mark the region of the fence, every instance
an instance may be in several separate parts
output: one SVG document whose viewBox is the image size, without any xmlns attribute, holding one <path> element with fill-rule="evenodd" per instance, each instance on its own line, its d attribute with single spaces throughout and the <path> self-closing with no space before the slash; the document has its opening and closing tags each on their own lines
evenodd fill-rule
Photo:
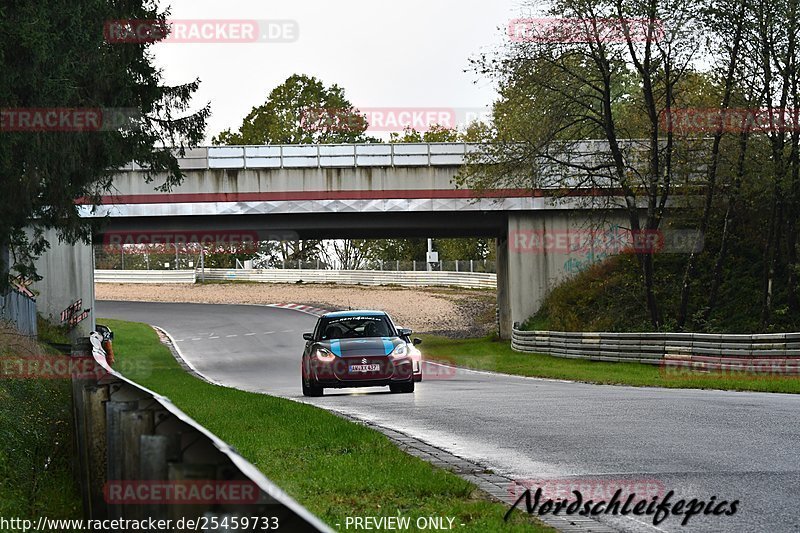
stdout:
<svg viewBox="0 0 800 533">
<path fill-rule="evenodd" d="M 208 147 L 203 147 L 187 150 L 185 156 L 178 158 L 181 169 L 209 169 L 222 168 L 227 169 L 268 168 L 349 167 L 405 166 L 460 166 L 464 163 L 465 155 L 480 149 L 479 144 L 453 143 L 393 143 L 387 144 L 287 145 Z M 133 162 L 120 169 L 124 171 L 137 171 L 143 168 Z"/>
<path fill-rule="evenodd" d="M 265 283 L 331 283 L 351 285 L 395 285 L 412 287 L 431 286 L 445 286 L 494 289 L 497 285 L 496 274 L 489 273 L 440 271 L 399 271 L 379 271 L 357 270 L 346 271 L 306 269 L 266 269 L 262 270 L 244 269 L 206 269 L 202 271 L 139 271 L 95 270 L 95 283 L 148 283 L 152 284 L 171 283 L 194 283 L 199 279 L 203 281 L 245 281 Z"/>
<path fill-rule="evenodd" d="M 36 300 L 16 290 L 12 289 L 0 298 L 1 309 L 0 307 L 0 320 L 11 322 L 19 332 L 26 336 L 37 337 L 37 313 Z"/>
<path fill-rule="evenodd" d="M 211 269 L 205 271 L 205 280 L 232 280 L 271 283 L 295 283 L 299 281 L 306 283 L 331 283 L 353 285 L 396 285 L 413 287 L 424 286 L 454 286 L 466 288 L 496 288 L 496 274 L 462 272 L 461 273 L 444 271 L 419 272 L 407 271 L 396 272 L 351 270 L 347 271 L 317 270 L 235 270 Z"/>
<path fill-rule="evenodd" d="M 274 518 L 282 531 L 327 532 L 333 531 L 290 497 L 229 446 L 185 414 L 167 399 L 132 382 L 107 366 L 100 335 L 94 333 L 73 348 L 73 359 L 82 372 L 72 374 L 72 392 L 80 487 L 83 495 L 85 518 L 94 520 L 135 519 L 172 520 L 172 526 L 158 529 L 171 530 L 225 531 L 237 529 L 254 529 L 252 520 L 257 519 L 258 529 L 264 529 L 264 518 L 275 529 Z M 225 521 L 236 526 L 214 526 Z M 182 519 L 184 525 L 176 527 L 176 522 Z M 249 526 L 243 526 L 244 520 L 249 520 Z"/>
<path fill-rule="evenodd" d="M 496 262 L 488 260 L 448 260 L 431 263 L 431 271 L 465 272 L 496 273 Z M 368 262 L 362 266 L 342 270 L 371 270 L 401 272 L 403 271 L 420 272 L 428 271 L 428 263 L 424 261 L 378 260 Z M 322 270 L 339 270 L 328 265 L 323 261 L 292 261 L 281 261 L 268 268 L 285 269 Z"/>
<path fill-rule="evenodd" d="M 646 333 L 593 333 L 537 331 L 524 331 L 514 328 L 512 334 L 512 348 L 519 352 L 542 353 L 560 357 L 586 359 L 600 361 L 629 362 L 664 365 L 690 365 L 700 368 L 717 369 L 746 367 L 755 362 L 790 363 L 786 368 L 793 368 L 794 363 L 800 360 L 800 333 L 758 334 Z"/>
<path fill-rule="evenodd" d="M 99 270 L 184 270 L 201 267 L 202 263 L 199 250 L 188 250 L 189 246 L 173 251 L 165 251 L 148 253 L 144 250 L 128 250 L 115 246 L 94 246 L 95 264 Z M 494 260 L 444 260 L 432 264 L 431 269 L 437 271 L 495 273 L 497 268 Z M 354 268 L 349 268 L 345 270 L 417 271 L 428 271 L 428 263 L 424 261 L 372 260 Z M 252 264 L 257 268 L 317 270 L 340 270 L 324 260 L 303 261 L 293 260 L 269 260 Z M 236 268 L 236 259 L 231 257 L 230 262 L 210 266 L 218 268 Z"/>
</svg>

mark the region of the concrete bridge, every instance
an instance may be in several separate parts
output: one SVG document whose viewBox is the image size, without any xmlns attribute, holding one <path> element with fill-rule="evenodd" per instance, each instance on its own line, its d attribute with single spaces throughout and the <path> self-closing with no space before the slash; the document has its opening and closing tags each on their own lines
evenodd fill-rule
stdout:
<svg viewBox="0 0 800 533">
<path fill-rule="evenodd" d="M 571 250 L 564 246 L 532 247 L 527 240 L 544 234 L 566 236 L 584 233 L 592 213 L 591 199 L 600 195 L 613 198 L 613 190 L 575 189 L 556 199 L 553 189 L 514 188 L 496 189 L 480 192 L 456 188 L 453 180 L 467 154 L 480 146 L 460 143 L 433 144 L 239 146 L 199 148 L 188 152 L 179 162 L 186 175 L 184 182 L 168 194 L 154 190 L 164 179 L 146 184 L 142 169 L 133 164 L 122 170 L 114 180 L 114 190 L 93 213 L 90 205 L 82 205 L 82 217 L 106 218 L 94 241 L 101 242 L 108 233 L 212 230 L 225 232 L 256 231 L 264 238 L 330 239 L 343 238 L 455 237 L 492 237 L 497 239 L 498 299 L 502 335 L 509 338 L 512 322 L 522 322 L 538 309 L 544 296 L 555 284 L 594 258 L 592 250 Z"/>
</svg>

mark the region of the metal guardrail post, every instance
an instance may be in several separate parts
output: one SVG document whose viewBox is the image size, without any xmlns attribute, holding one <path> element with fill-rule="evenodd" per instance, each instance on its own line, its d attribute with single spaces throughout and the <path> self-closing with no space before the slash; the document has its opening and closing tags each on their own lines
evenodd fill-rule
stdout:
<svg viewBox="0 0 800 533">
<path fill-rule="evenodd" d="M 107 480 L 118 482 L 124 480 L 124 460 L 125 446 L 121 423 L 122 413 L 134 410 L 139 406 L 137 401 L 120 401 L 114 400 L 112 391 L 112 396 L 106 404 L 106 414 L 107 420 L 106 424 L 107 438 Z M 122 518 L 124 514 L 122 504 L 108 504 L 107 513 L 109 518 Z M 112 385 L 112 389 L 119 389 L 120 385 Z"/>
<path fill-rule="evenodd" d="M 164 480 L 168 478 L 168 464 L 179 460 L 180 440 L 179 435 L 141 435 L 140 440 L 140 460 L 139 471 L 141 480 L 150 481 Z M 168 515 L 164 505 L 148 504 L 142 507 L 144 516 L 156 519 L 167 519 Z M 168 415 L 162 414 L 162 417 Z"/>
<path fill-rule="evenodd" d="M 107 477 L 107 444 L 106 411 L 105 403 L 109 400 L 108 386 L 102 385 L 92 385 L 84 388 L 83 393 L 88 470 L 89 517 L 93 519 L 107 519 L 107 508 L 104 496 L 104 488 Z"/>
<path fill-rule="evenodd" d="M 88 385 L 89 381 L 86 376 L 73 374 L 71 383 L 72 391 L 73 417 L 74 441 L 76 453 L 76 460 L 74 464 L 77 474 L 83 505 L 83 516 L 87 519 L 91 517 L 91 510 L 90 503 L 92 499 L 90 491 L 90 473 L 86 424 L 86 406 L 83 400 L 83 388 Z M 73 345 L 70 356 L 78 362 L 75 366 L 79 368 L 83 368 L 79 361 L 88 359 L 91 355 L 92 347 L 88 338 L 80 338 Z"/>
</svg>

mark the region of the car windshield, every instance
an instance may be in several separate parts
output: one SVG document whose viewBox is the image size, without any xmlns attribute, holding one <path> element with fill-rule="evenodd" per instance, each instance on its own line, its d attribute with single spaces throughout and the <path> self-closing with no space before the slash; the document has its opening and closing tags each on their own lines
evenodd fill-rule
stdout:
<svg viewBox="0 0 800 533">
<path fill-rule="evenodd" d="M 323 318 L 320 322 L 318 333 L 318 339 L 323 340 L 381 337 L 387 337 L 396 336 L 395 330 L 386 316 L 375 315 L 377 316 L 353 316 L 330 318 Z"/>
</svg>

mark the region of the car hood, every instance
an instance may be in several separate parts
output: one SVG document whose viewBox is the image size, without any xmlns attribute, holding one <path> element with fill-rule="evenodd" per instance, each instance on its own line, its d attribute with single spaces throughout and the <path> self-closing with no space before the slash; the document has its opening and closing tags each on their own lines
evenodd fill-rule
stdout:
<svg viewBox="0 0 800 533">
<path fill-rule="evenodd" d="M 321 341 L 316 344 L 325 348 L 338 357 L 363 356 L 387 356 L 399 345 L 405 343 L 399 337 L 384 337 L 382 338 L 365 338 L 343 339 L 336 339 L 328 341 Z"/>
</svg>

